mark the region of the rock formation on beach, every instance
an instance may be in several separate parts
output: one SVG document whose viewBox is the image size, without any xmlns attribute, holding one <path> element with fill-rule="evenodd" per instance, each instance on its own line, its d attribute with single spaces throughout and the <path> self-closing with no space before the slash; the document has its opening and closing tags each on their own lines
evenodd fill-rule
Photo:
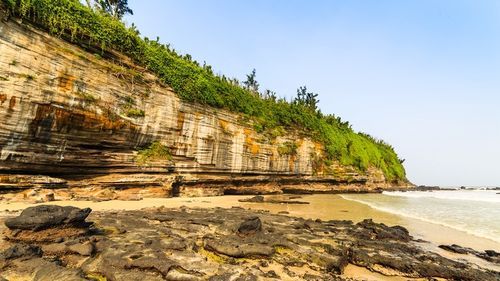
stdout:
<svg viewBox="0 0 500 281">
<path fill-rule="evenodd" d="M 42 205 L 25 210 L 17 217 L 6 219 L 6 241 L 0 242 L 0 273 L 7 280 L 224 280 L 350 280 L 344 273 L 346 268 L 355 267 L 384 276 L 401 276 L 411 280 L 442 278 L 449 280 L 499 280 L 500 273 L 476 268 L 470 264 L 450 260 L 433 253 L 422 250 L 405 229 L 398 226 L 390 227 L 367 220 L 354 224 L 350 221 L 316 221 L 237 208 L 225 209 L 173 209 L 159 208 L 131 211 L 93 213 L 86 219 L 94 223 L 87 223 L 85 219 L 89 213 L 88 209 L 47 206 Z M 62 232 L 75 227 L 85 230 L 77 234 L 58 237 L 54 233 Z M 11 232 L 26 231 L 21 242 Z M 31 212 L 41 213 L 40 219 L 34 223 Z"/>
<path fill-rule="evenodd" d="M 94 188 L 113 189 L 134 188 L 151 189 L 153 196 L 247 194 L 305 192 L 373 191 L 378 188 L 401 187 L 412 186 L 403 178 L 387 180 L 383 170 L 372 165 L 364 170 L 335 161 L 324 162 L 324 145 L 296 127 L 274 137 L 258 131 L 245 115 L 180 99 L 178 94 L 151 72 L 120 53 L 109 51 L 102 57 L 102 51 L 83 48 L 47 33 L 37 28 L 43 27 L 43 23 L 30 23 L 29 18 L 20 20 L 0 3 L 0 156 L 0 190 L 14 190 L 36 188 Z"/>
</svg>

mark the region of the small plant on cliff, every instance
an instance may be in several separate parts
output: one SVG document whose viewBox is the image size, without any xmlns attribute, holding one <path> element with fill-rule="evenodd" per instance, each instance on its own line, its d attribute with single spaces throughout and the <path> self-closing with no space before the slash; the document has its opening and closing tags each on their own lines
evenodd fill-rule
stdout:
<svg viewBox="0 0 500 281">
<path fill-rule="evenodd" d="M 82 97 L 83 100 L 88 103 L 95 103 L 97 100 L 97 98 L 93 95 L 89 93 L 82 91 L 78 91 L 75 93 L 81 97 Z"/>
<path fill-rule="evenodd" d="M 313 175 L 317 175 L 324 170 L 325 166 L 324 160 L 323 160 L 322 156 L 314 152 L 313 152 L 311 153 L 310 154 L 311 164 Z"/>
<path fill-rule="evenodd" d="M 129 108 L 126 113 L 127 117 L 137 118 L 146 116 L 145 115 L 145 111 L 140 109 L 133 108 Z"/>
<path fill-rule="evenodd" d="M 280 145 L 277 150 L 280 155 L 284 155 L 295 156 L 297 153 L 298 145 L 294 142 L 289 142 L 289 141 Z"/>
<path fill-rule="evenodd" d="M 30 82 L 28 81 L 32 81 L 36 79 L 36 76 L 31 74 L 20 74 L 19 76 L 23 77 L 27 80 L 26 81 Z"/>
<path fill-rule="evenodd" d="M 136 102 L 134 98 L 130 96 L 128 96 L 124 98 L 124 104 L 122 104 L 122 107 L 125 112 L 125 114 L 127 117 L 136 118 L 144 117 L 145 115 L 145 111 L 141 109 L 134 107 L 136 104 Z"/>
<path fill-rule="evenodd" d="M 13 60 L 8 64 L 11 66 L 16 66 L 18 64 L 17 60 L 13 59 L 15 60 Z"/>
<path fill-rule="evenodd" d="M 169 148 L 158 141 L 156 141 L 152 143 L 147 147 L 138 151 L 138 153 L 136 157 L 136 162 L 140 165 L 144 165 L 150 162 L 155 161 L 164 160 L 168 160 L 168 161 L 172 160 L 172 156 Z"/>
</svg>

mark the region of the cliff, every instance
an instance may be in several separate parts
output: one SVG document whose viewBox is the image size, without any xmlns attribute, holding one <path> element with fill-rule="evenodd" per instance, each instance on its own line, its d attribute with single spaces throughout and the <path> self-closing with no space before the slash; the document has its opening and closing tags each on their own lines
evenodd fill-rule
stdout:
<svg viewBox="0 0 500 281">
<path fill-rule="evenodd" d="M 177 94 L 154 75 L 121 54 L 113 53 L 104 58 L 98 53 L 90 52 L 13 18 L 7 19 L 4 14 L 0 26 L 0 185 L 5 189 L 39 187 L 73 187 L 106 186 L 116 188 L 158 188 L 167 195 L 187 195 L 308 191 L 329 192 L 351 190 L 371 190 L 395 185 L 408 186 L 406 181 L 387 182 L 381 169 L 371 167 L 364 171 L 334 161 L 326 165 L 320 160 L 324 155 L 324 146 L 297 130 L 289 130 L 286 135 L 274 137 L 255 131 L 252 121 L 241 114 L 181 100 Z"/>
</svg>

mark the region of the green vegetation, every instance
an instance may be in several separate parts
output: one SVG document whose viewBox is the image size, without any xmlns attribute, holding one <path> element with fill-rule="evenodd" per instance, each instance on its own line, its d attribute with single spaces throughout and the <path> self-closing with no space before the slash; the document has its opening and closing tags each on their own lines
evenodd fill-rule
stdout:
<svg viewBox="0 0 500 281">
<path fill-rule="evenodd" d="M 136 102 L 134 98 L 130 96 L 126 96 L 128 97 L 124 97 L 124 103 L 122 106 L 123 110 L 125 111 L 125 115 L 128 117 L 137 118 L 144 117 L 145 115 L 145 111 L 141 109 L 135 108 Z"/>
<path fill-rule="evenodd" d="M 19 74 L 20 77 L 24 77 L 26 80 L 27 81 L 32 81 L 36 79 L 36 76 L 31 74 Z"/>
<path fill-rule="evenodd" d="M 104 276 L 98 273 L 88 273 L 86 277 L 92 280 L 97 281 L 107 281 L 107 278 Z"/>
<path fill-rule="evenodd" d="M 86 3 L 89 8 L 95 8 L 112 16 L 118 19 L 120 19 L 126 14 L 133 14 L 133 12 L 128 6 L 128 0 L 86 0 Z"/>
<path fill-rule="evenodd" d="M 285 142 L 279 146 L 277 150 L 280 155 L 288 155 L 293 156 L 297 154 L 298 145 L 294 142 Z"/>
<path fill-rule="evenodd" d="M 83 100 L 88 103 L 95 103 L 97 100 L 97 98 L 93 95 L 89 93 L 82 91 L 77 91 L 77 94 L 82 97 Z"/>
<path fill-rule="evenodd" d="M 259 88 L 259 84 L 256 79 L 256 71 L 254 68 L 253 71 L 248 75 L 247 76 L 247 80 L 243 82 L 245 89 L 249 90 L 255 93 L 258 93 Z"/>
<path fill-rule="evenodd" d="M 188 55 L 180 55 L 168 45 L 161 44 L 158 37 L 155 41 L 141 37 L 135 26 L 127 27 L 117 17 L 111 16 L 104 9 L 93 9 L 81 4 L 78 0 L 0 0 L 13 15 L 27 20 L 57 36 L 61 37 L 93 52 L 97 49 L 101 51 L 101 55 L 105 58 L 111 50 L 120 52 L 131 58 L 138 64 L 155 73 L 161 81 L 172 87 L 183 100 L 225 109 L 240 113 L 248 117 L 255 129 L 269 136 L 281 135 L 284 131 L 296 131 L 303 135 L 309 136 L 324 145 L 325 151 L 324 163 L 331 163 L 334 159 L 344 165 L 351 165 L 363 171 L 372 166 L 380 168 L 388 180 L 405 179 L 405 171 L 393 148 L 389 145 L 368 135 L 354 132 L 348 123 L 333 115 L 325 115 L 317 109 L 317 94 L 311 93 L 304 87 L 299 88 L 296 100 L 291 102 L 278 98 L 274 92 L 267 90 L 262 94 L 257 91 L 259 86 L 255 78 L 255 70 L 250 74 L 242 87 L 238 80 L 214 74 L 211 67 L 205 64 L 201 65 Z"/>
<path fill-rule="evenodd" d="M 8 64 L 11 66 L 16 66 L 18 64 L 17 60 L 13 59 L 15 60 L 13 60 Z"/>
<path fill-rule="evenodd" d="M 144 165 L 148 163 L 148 162 L 162 160 L 172 160 L 170 149 L 166 146 L 162 144 L 158 141 L 152 143 L 147 147 L 143 149 L 139 150 L 136 158 L 136 162 L 141 165 Z"/>
<path fill-rule="evenodd" d="M 144 117 L 145 115 L 145 114 L 144 110 L 133 108 L 131 108 L 127 110 L 126 115 L 129 117 L 135 118 Z"/>
</svg>

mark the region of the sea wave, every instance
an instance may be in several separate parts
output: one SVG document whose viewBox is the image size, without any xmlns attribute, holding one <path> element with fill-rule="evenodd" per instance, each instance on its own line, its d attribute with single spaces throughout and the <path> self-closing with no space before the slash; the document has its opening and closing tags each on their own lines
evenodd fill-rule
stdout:
<svg viewBox="0 0 500 281">
<path fill-rule="evenodd" d="M 406 217 L 450 228 L 467 233 L 468 234 L 487 239 L 500 243 L 500 235 L 498 235 L 498 231 L 487 228 L 483 228 L 466 224 L 459 220 L 454 221 L 443 221 L 436 217 L 432 218 L 423 214 L 418 213 L 414 209 L 406 210 L 403 208 L 395 208 L 387 205 L 383 206 L 370 201 L 358 198 L 354 198 L 350 195 L 341 195 L 342 198 L 364 204 L 374 209 L 404 217 Z M 413 198 L 421 198 L 426 199 L 423 195 L 422 197 L 410 197 Z"/>
<path fill-rule="evenodd" d="M 468 190 L 466 191 L 430 191 L 426 192 L 420 191 L 407 191 L 409 192 L 396 191 L 390 192 L 384 190 L 383 195 L 394 196 L 412 198 L 433 198 L 447 200 L 477 201 L 478 202 L 491 202 L 500 203 L 500 194 L 497 194 L 498 191 L 490 190 Z"/>
</svg>

